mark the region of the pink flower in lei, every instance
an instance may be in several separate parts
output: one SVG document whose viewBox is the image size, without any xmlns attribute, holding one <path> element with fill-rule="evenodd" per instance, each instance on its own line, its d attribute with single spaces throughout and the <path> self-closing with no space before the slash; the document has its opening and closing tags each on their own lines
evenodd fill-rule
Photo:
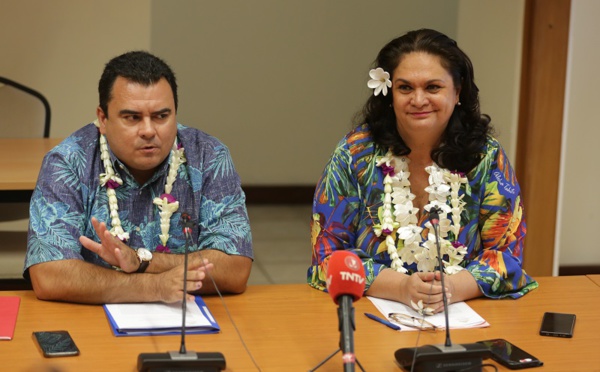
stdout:
<svg viewBox="0 0 600 372">
<path fill-rule="evenodd" d="M 171 253 L 171 250 L 169 248 L 162 245 L 158 245 L 156 249 L 156 252 L 165 253 Z"/>
<path fill-rule="evenodd" d="M 389 176 L 391 177 L 395 175 L 394 167 L 392 166 L 390 166 L 384 163 L 384 164 L 381 165 L 382 173 L 383 171 L 384 175 Z"/>
<path fill-rule="evenodd" d="M 107 187 L 111 189 L 115 189 L 121 186 L 120 185 L 120 184 L 115 181 L 111 179 L 107 181 L 106 186 Z"/>
<path fill-rule="evenodd" d="M 160 199 L 164 199 L 166 198 L 168 203 L 173 203 L 177 201 L 171 194 L 164 193 L 160 195 Z"/>
</svg>

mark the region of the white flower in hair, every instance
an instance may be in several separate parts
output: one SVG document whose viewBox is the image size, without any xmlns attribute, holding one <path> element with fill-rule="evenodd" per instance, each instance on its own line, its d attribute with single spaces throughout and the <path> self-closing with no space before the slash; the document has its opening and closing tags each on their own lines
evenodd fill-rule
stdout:
<svg viewBox="0 0 600 372">
<path fill-rule="evenodd" d="M 378 67 L 378 68 L 370 70 L 369 75 L 372 79 L 368 81 L 368 87 L 374 90 L 374 95 L 378 96 L 380 92 L 385 96 L 387 95 L 387 89 L 393 87 L 390 78 L 390 74 L 382 69 L 383 68 Z"/>
</svg>

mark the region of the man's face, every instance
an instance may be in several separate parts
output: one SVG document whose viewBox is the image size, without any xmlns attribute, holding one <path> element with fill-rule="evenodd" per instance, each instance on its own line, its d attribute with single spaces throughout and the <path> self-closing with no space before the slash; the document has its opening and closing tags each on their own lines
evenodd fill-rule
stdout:
<svg viewBox="0 0 600 372">
<path fill-rule="evenodd" d="M 174 99 L 171 88 L 166 79 L 162 78 L 155 84 L 147 86 L 132 82 L 120 76 L 115 80 L 112 90 L 111 99 L 108 103 L 108 117 L 99 106 L 97 112 L 100 132 L 105 135 L 111 149 L 118 159 L 126 165 L 139 184 L 145 183 L 154 173 L 159 165 L 166 159 L 170 152 L 177 133 L 177 124 Z"/>
</svg>

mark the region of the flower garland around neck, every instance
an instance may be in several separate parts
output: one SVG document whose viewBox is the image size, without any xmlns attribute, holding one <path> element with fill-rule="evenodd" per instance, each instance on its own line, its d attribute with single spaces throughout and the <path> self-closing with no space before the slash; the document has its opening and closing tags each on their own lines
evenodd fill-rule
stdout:
<svg viewBox="0 0 600 372">
<path fill-rule="evenodd" d="M 184 152 L 184 148 L 175 140 L 172 147 L 168 173 L 163 194 L 153 199 L 153 204 L 157 205 L 159 210 L 161 234 L 159 236 L 162 244 L 157 246 L 156 252 L 171 252 L 167 246 L 167 242 L 169 238 L 170 222 L 171 216 L 178 210 L 179 202 L 171 194 L 173 183 L 175 182 L 180 165 L 186 162 Z M 129 238 L 129 233 L 124 231 L 118 213 L 118 204 L 115 189 L 122 185 L 123 181 L 115 172 L 112 165 L 105 136 L 100 133 L 100 147 L 101 159 L 104 165 L 105 173 L 101 173 L 99 176 L 101 186 L 105 186 L 109 205 L 111 224 L 110 233 L 125 243 Z M 94 124 L 99 128 L 99 122 L 95 119 Z"/>
<path fill-rule="evenodd" d="M 374 224 L 374 231 L 377 236 L 385 236 L 387 251 L 392 261 L 391 268 L 402 273 L 408 272 L 403 263 L 410 265 L 417 263 L 417 271 L 434 271 L 438 262 L 437 257 L 436 239 L 430 221 L 425 224 L 429 231 L 427 240 L 423 242 L 421 233 L 423 228 L 418 225 L 417 214 L 419 210 L 412 205 L 415 195 L 411 193 L 409 178 L 410 174 L 408 166 L 410 160 L 404 156 L 396 156 L 389 150 L 385 155 L 377 159 L 376 165 L 381 168 L 384 174 L 384 202 L 379 211 L 379 224 Z M 467 179 L 463 173 L 454 172 L 441 168 L 434 163 L 425 169 L 429 175 L 429 185 L 424 189 L 429 195 L 429 203 L 423 207 L 428 213 L 431 208 L 435 207 L 442 211 L 439 215 L 439 231 L 441 252 L 442 256 L 447 258 L 444 262 L 444 271 L 448 274 L 454 274 L 463 269 L 460 264 L 467 252 L 466 247 L 457 241 L 461 226 L 460 222 L 465 203 L 462 199 L 464 195 L 458 195 L 461 184 L 467 184 Z"/>
</svg>

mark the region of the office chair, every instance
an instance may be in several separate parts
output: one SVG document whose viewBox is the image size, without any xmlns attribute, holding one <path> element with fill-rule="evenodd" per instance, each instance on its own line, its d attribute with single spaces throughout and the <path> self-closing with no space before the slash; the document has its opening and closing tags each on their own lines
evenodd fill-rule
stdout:
<svg viewBox="0 0 600 372">
<path fill-rule="evenodd" d="M 10 79 L 0 76 L 0 137 L 7 138 L 49 137 L 51 113 L 48 100 L 39 92 Z M 21 277 L 19 268 L 22 267 L 27 241 L 26 221 L 29 216 L 29 202 L 21 202 L 22 196 L 10 193 L 4 193 L 0 205 L 0 239 L 3 243 L 0 247 L 0 290 L 13 289 L 28 289 L 32 287 Z"/>
<path fill-rule="evenodd" d="M 0 137 L 6 138 L 49 137 L 50 129 L 51 112 L 49 102 L 42 94 L 35 90 L 7 78 L 0 76 Z"/>
</svg>

